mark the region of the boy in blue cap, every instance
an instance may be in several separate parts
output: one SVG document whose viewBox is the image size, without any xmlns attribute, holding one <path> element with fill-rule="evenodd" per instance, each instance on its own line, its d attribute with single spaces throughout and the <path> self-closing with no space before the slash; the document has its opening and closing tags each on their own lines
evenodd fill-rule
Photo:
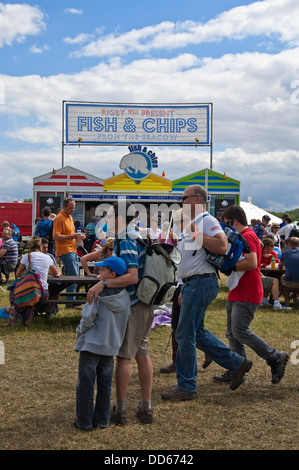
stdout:
<svg viewBox="0 0 299 470">
<path fill-rule="evenodd" d="M 78 381 L 76 389 L 76 416 L 75 427 L 82 430 L 87 431 L 97 428 L 108 428 L 110 416 L 110 403 L 112 376 L 114 367 L 114 356 L 117 356 L 119 349 L 122 344 L 130 311 L 130 302 L 129 295 L 125 288 L 107 288 L 107 280 L 125 274 L 127 270 L 126 263 L 118 256 L 107 257 L 104 261 L 94 264 L 101 267 L 100 278 L 104 287 L 96 299 L 91 304 L 87 303 L 83 306 L 82 318 L 76 332 L 77 342 L 74 349 L 80 352 Z M 97 380 L 97 395 L 94 406 L 94 386 Z"/>
</svg>

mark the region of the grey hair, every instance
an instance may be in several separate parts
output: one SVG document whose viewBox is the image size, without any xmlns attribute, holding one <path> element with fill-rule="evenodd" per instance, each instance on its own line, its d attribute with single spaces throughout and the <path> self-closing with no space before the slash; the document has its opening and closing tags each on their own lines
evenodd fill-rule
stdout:
<svg viewBox="0 0 299 470">
<path fill-rule="evenodd" d="M 202 204 L 206 204 L 207 200 L 208 200 L 208 196 L 207 192 L 202 186 L 198 185 L 192 185 L 191 187 L 193 188 L 194 194 L 200 196 L 202 200 Z"/>
</svg>

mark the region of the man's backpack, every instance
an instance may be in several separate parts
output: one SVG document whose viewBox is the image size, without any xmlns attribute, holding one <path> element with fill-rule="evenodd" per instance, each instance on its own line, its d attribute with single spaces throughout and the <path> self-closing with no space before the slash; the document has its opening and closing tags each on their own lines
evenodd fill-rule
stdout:
<svg viewBox="0 0 299 470">
<path fill-rule="evenodd" d="M 246 239 L 237 231 L 231 226 L 221 223 L 221 225 L 228 240 L 228 246 L 227 251 L 224 255 L 216 254 L 210 252 L 206 249 L 207 255 L 206 260 L 218 271 L 225 274 L 229 274 L 238 261 L 242 255 L 242 253 L 251 253 L 250 247 Z M 205 214 L 201 217 L 203 218 L 209 214 Z M 195 223 L 199 222 L 197 220 Z"/>
<path fill-rule="evenodd" d="M 299 229 L 295 227 L 291 230 L 289 237 L 295 237 L 299 238 Z"/>
<path fill-rule="evenodd" d="M 251 253 L 250 247 L 246 239 L 237 231 L 231 226 L 226 225 L 223 229 L 226 236 L 228 240 L 228 248 L 226 254 L 222 255 L 219 255 L 208 252 L 207 257 L 207 261 L 218 270 L 223 273 L 226 274 L 230 272 L 242 255 L 242 253 Z"/>
<path fill-rule="evenodd" d="M 136 239 L 138 243 L 142 243 L 146 248 L 146 255 L 144 268 L 141 280 L 139 282 L 136 294 L 140 301 L 148 305 L 152 304 L 158 306 L 162 305 L 171 300 L 178 285 L 177 278 L 177 266 L 181 261 L 181 254 L 177 247 L 165 243 L 149 245 L 140 239 Z"/>
<path fill-rule="evenodd" d="M 41 221 L 39 225 L 38 230 L 40 234 L 40 237 L 49 239 L 52 238 L 52 233 L 53 221 L 49 219 L 45 219 Z"/>
<path fill-rule="evenodd" d="M 53 239 L 53 221 L 50 219 L 44 219 L 38 223 L 37 230 L 38 235 L 42 238 L 46 238 L 48 241 L 48 250 L 51 254 L 53 247 L 54 242 Z"/>
</svg>

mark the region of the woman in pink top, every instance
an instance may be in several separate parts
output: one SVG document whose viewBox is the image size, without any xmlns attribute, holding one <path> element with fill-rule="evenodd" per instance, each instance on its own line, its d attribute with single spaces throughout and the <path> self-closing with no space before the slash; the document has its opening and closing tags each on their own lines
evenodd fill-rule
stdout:
<svg viewBox="0 0 299 470">
<path fill-rule="evenodd" d="M 172 229 L 169 228 L 170 226 L 169 222 L 164 222 L 162 225 L 162 230 L 158 238 L 158 243 L 164 243 L 172 245 L 176 245 L 178 240 L 176 235 L 175 234 Z"/>
</svg>

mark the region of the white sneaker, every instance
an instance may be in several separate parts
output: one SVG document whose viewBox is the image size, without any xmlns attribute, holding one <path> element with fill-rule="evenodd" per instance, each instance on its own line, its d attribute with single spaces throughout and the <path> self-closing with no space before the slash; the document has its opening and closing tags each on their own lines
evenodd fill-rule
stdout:
<svg viewBox="0 0 299 470">
<path fill-rule="evenodd" d="M 276 302 L 273 306 L 273 309 L 276 310 L 283 310 L 283 306 L 279 303 L 276 304 Z"/>
<path fill-rule="evenodd" d="M 268 300 L 269 299 L 263 299 L 260 305 L 261 306 L 270 306 L 270 304 Z"/>
</svg>

